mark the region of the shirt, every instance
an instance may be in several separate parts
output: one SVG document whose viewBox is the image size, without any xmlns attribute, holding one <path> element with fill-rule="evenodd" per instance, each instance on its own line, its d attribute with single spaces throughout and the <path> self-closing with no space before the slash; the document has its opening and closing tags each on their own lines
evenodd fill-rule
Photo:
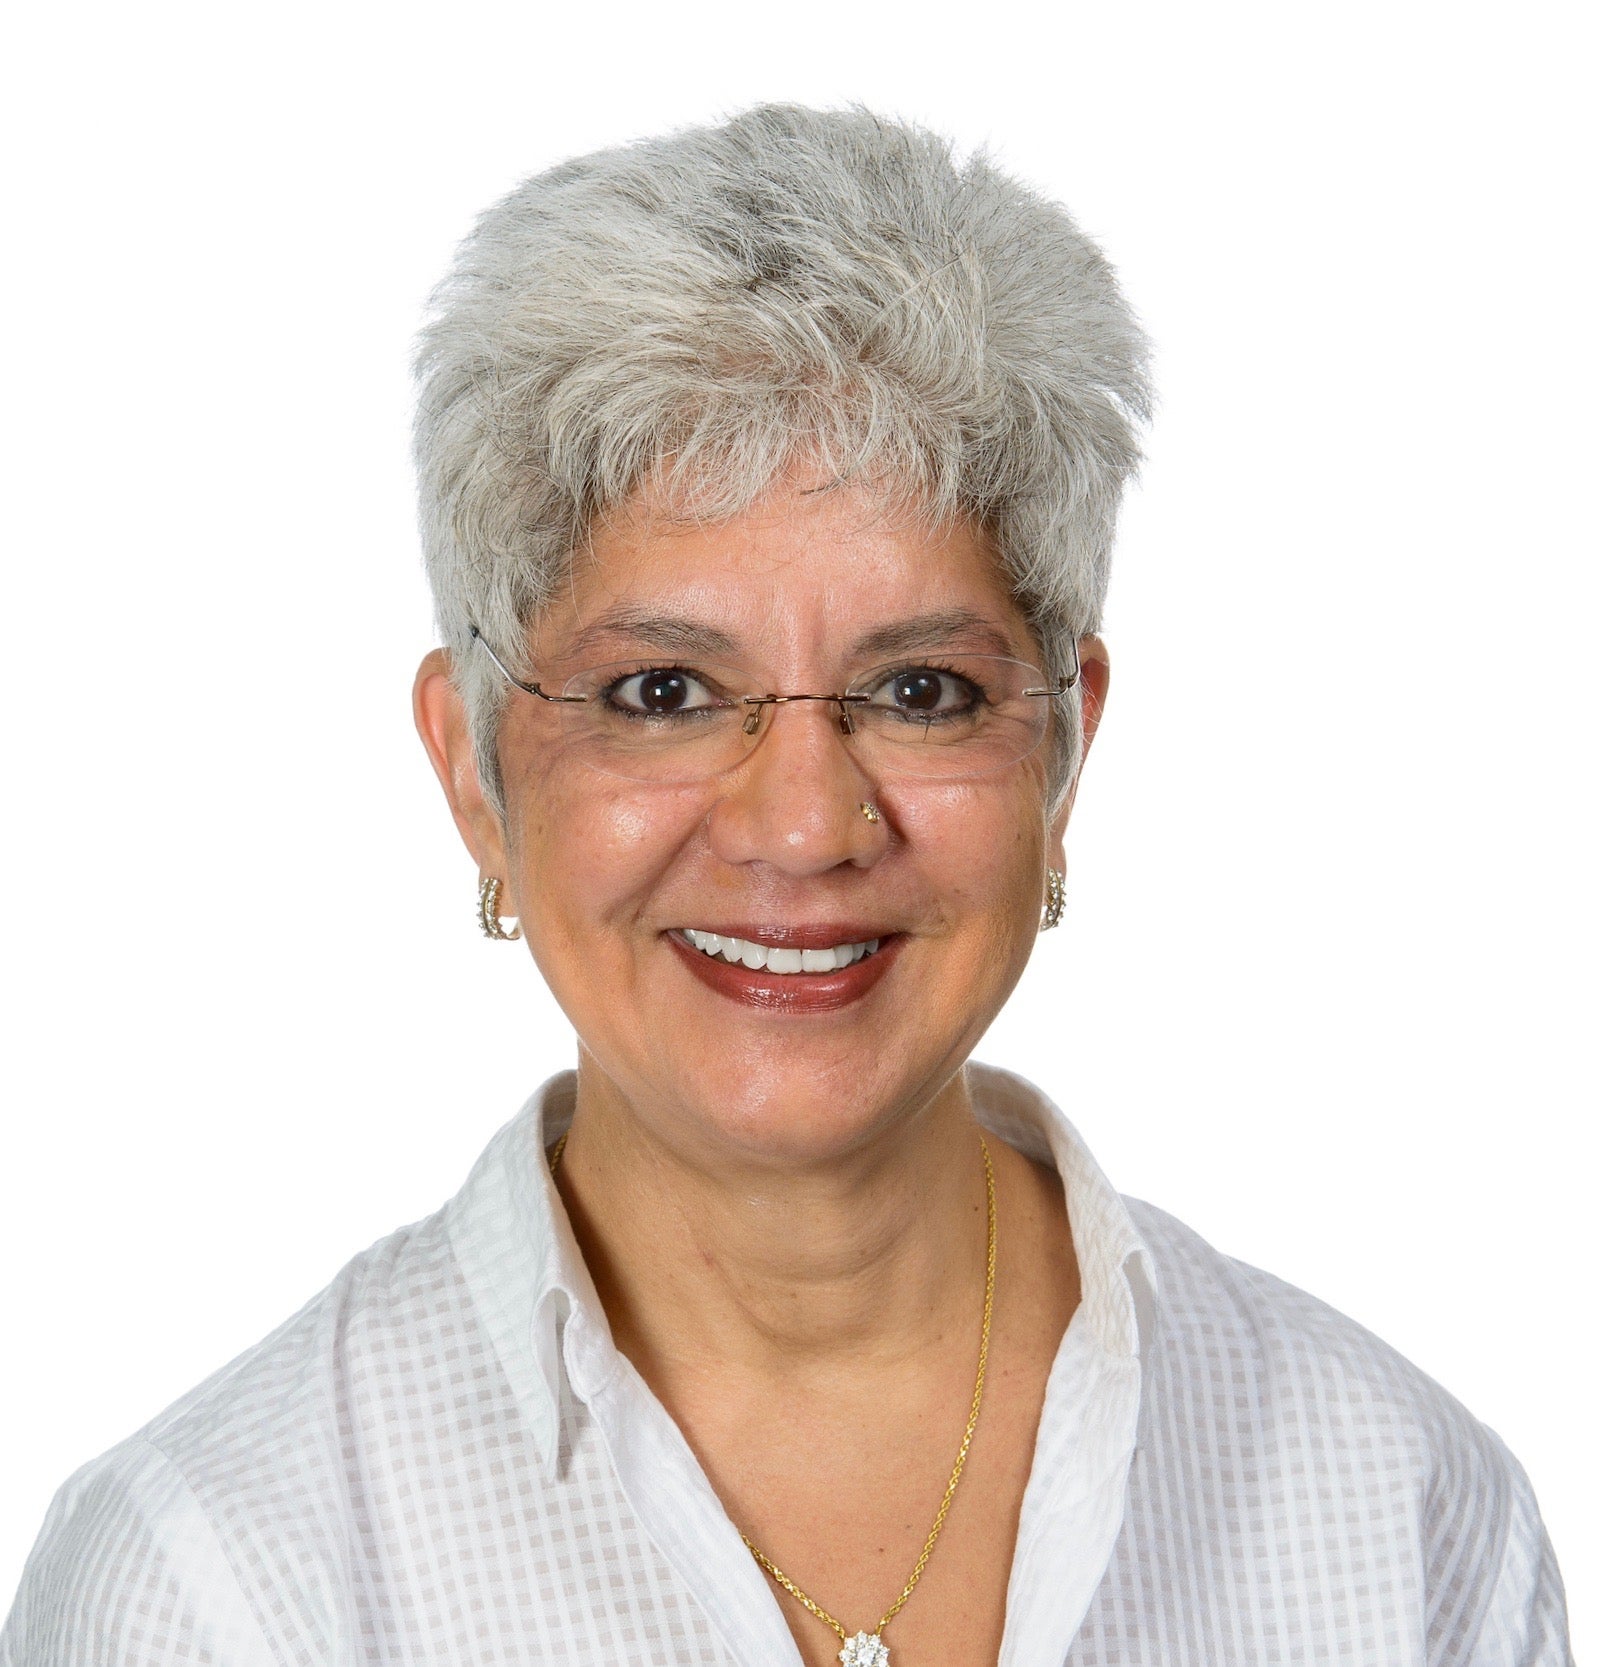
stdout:
<svg viewBox="0 0 1608 1667">
<path fill-rule="evenodd" d="M 458 1193 L 437 1213 L 377 1241 L 281 1327 L 63 1484 L 51 1505 L 0 1643 L 4 1667 L 150 1667 L 178 1662 L 260 1667 L 700 1664 L 799 1667 L 777 1590 L 749 1553 L 675 1423 L 617 1349 L 542 1153 L 573 1117 L 575 1078 L 568 1072 L 549 1081 L 495 1137 Z M 1061 1175 L 1083 1292 L 1050 1370 L 1008 1585 L 1002 1667 L 1298 1662 L 1562 1667 L 1569 1659 L 1562 1588 L 1525 1475 L 1495 1435 L 1393 1350 L 1318 1300 L 1220 1253 L 1165 1212 L 1117 1195 L 1068 1121 L 1036 1089 L 1007 1073 L 968 1066 L 975 1112 L 984 1128 Z"/>
</svg>

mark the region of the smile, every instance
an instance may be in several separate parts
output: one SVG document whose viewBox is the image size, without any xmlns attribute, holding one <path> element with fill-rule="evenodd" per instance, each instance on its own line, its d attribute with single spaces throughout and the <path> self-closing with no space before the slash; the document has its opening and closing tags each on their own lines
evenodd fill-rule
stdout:
<svg viewBox="0 0 1608 1667">
<path fill-rule="evenodd" d="M 880 940 L 876 938 L 821 947 L 768 946 L 746 939 L 693 928 L 679 928 L 677 933 L 684 941 L 711 958 L 720 958 L 731 964 L 741 964 L 751 970 L 785 975 L 830 973 L 844 968 L 878 951 Z"/>
<path fill-rule="evenodd" d="M 783 927 L 764 922 L 729 922 L 727 931 L 688 927 L 665 930 L 663 940 L 694 979 L 710 991 L 753 1012 L 798 1017 L 833 1014 L 856 1006 L 886 978 L 911 939 L 881 922 L 841 920 Z"/>
</svg>

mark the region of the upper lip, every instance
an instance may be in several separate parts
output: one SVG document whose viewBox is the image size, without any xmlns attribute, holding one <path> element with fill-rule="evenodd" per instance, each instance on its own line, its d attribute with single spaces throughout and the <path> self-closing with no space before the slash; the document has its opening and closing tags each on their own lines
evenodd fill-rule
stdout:
<svg viewBox="0 0 1608 1667">
<path fill-rule="evenodd" d="M 680 929 L 695 929 L 771 947 L 806 949 L 823 949 L 893 936 L 894 929 L 863 921 L 805 924 L 784 926 L 773 923 L 715 924 L 696 919 L 687 919 Z"/>
</svg>

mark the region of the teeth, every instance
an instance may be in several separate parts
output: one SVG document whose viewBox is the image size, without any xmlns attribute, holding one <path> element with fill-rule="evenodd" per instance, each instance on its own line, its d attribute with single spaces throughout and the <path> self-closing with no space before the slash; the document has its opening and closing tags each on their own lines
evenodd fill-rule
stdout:
<svg viewBox="0 0 1608 1667">
<path fill-rule="evenodd" d="M 712 958 L 721 958 L 730 963 L 740 962 L 750 969 L 782 974 L 823 973 L 841 969 L 878 950 L 880 939 L 844 944 L 825 949 L 768 948 L 750 941 L 686 927 L 679 932 L 683 939 Z"/>
</svg>

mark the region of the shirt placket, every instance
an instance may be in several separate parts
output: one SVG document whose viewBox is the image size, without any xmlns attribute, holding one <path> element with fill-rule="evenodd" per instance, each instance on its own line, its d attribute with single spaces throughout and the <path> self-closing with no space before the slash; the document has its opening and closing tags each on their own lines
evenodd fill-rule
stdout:
<svg viewBox="0 0 1608 1667">
<path fill-rule="evenodd" d="M 700 1607 L 735 1664 L 766 1663 L 781 1667 L 803 1667 L 802 1657 L 770 1588 L 677 1425 L 634 1368 L 578 1311 L 564 1330 L 564 1354 L 571 1381 L 603 1435 L 617 1481 L 645 1533 Z"/>
</svg>

